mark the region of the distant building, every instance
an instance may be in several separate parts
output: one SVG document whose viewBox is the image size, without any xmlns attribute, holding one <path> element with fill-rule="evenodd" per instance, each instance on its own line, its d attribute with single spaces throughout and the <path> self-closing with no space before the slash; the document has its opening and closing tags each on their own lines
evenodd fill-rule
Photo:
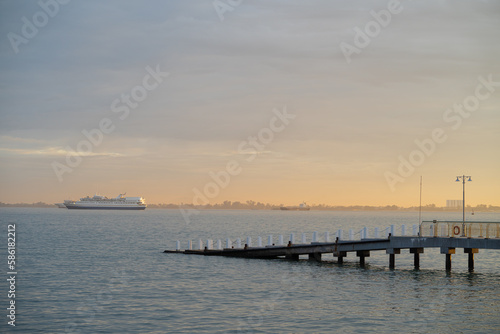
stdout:
<svg viewBox="0 0 500 334">
<path fill-rule="evenodd" d="M 463 205 L 463 201 L 461 200 L 447 200 L 446 203 L 446 207 L 449 208 L 461 208 Z"/>
</svg>

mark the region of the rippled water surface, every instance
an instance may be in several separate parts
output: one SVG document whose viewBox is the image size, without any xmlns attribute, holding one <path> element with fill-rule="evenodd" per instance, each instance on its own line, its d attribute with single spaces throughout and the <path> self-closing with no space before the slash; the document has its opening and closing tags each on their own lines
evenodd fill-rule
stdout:
<svg viewBox="0 0 500 334">
<path fill-rule="evenodd" d="M 398 230 L 403 223 L 408 227 L 418 222 L 418 213 L 402 212 L 314 212 L 250 211 L 201 211 L 186 222 L 178 210 L 147 210 L 143 212 L 91 211 L 50 209 L 1 208 L 0 219 L 4 236 L 1 246 L 3 257 L 7 259 L 7 224 L 16 224 L 17 270 L 16 294 L 17 316 L 15 330 L 6 324 L 8 285 L 4 279 L 0 291 L 3 312 L 0 332 L 9 331 L 24 333 L 336 333 L 500 333 L 500 250 L 481 250 L 475 257 L 475 272 L 469 273 L 467 269 L 467 256 L 459 248 L 453 258 L 452 272 L 444 271 L 445 259 L 438 249 L 426 249 L 421 258 L 421 270 L 413 270 L 413 256 L 406 250 L 396 257 L 396 270 L 388 270 L 388 256 L 383 252 L 372 252 L 365 268 L 359 267 L 355 254 L 349 254 L 343 265 L 337 265 L 331 254 L 323 256 L 324 262 L 272 260 L 226 258 L 162 253 L 164 249 L 173 249 L 178 239 L 186 249 L 188 240 L 252 238 L 255 242 L 260 235 L 266 243 L 268 234 L 283 234 L 286 241 L 291 232 L 298 238 L 305 231 L 309 242 L 314 230 L 321 235 L 328 230 L 332 236 L 338 229 L 359 231 L 363 226 L 385 228 L 393 223 Z M 461 220 L 461 213 L 424 213 L 423 219 Z M 473 219 L 485 221 L 500 221 L 500 214 L 476 213 Z M 2 272 L 6 277 L 7 267 L 5 260 Z"/>
</svg>

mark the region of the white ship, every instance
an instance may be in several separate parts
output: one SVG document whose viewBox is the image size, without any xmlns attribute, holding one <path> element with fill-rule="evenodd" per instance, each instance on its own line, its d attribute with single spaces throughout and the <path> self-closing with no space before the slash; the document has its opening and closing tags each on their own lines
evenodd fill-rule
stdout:
<svg viewBox="0 0 500 334">
<path fill-rule="evenodd" d="M 121 194 L 114 198 L 108 198 L 97 194 L 92 197 L 87 196 L 87 197 L 82 198 L 78 201 L 65 200 L 64 203 L 65 207 L 69 209 L 94 209 L 117 210 L 145 210 L 147 206 L 144 198 L 140 197 L 125 197 L 124 198 L 125 194 Z"/>
</svg>

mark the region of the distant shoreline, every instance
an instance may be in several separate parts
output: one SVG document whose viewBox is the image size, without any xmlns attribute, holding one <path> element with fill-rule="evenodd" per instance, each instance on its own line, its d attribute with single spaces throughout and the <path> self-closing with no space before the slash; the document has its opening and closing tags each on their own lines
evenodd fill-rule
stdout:
<svg viewBox="0 0 500 334">
<path fill-rule="evenodd" d="M 185 210 L 247 210 L 257 210 L 261 211 L 276 210 L 280 210 L 281 205 L 276 205 L 257 203 L 249 203 L 251 204 L 236 202 L 232 203 L 224 202 L 226 203 L 201 206 L 195 206 L 191 204 L 148 204 L 148 209 L 172 209 L 177 210 L 181 208 Z M 359 205 L 351 206 L 337 206 L 313 205 L 309 206 L 311 211 L 389 211 L 412 212 L 418 212 L 420 207 L 401 207 L 393 205 L 391 206 L 363 206 Z M 57 208 L 55 204 L 48 204 L 43 202 L 33 203 L 19 203 L 13 204 L 0 202 L 0 208 L 7 207 L 32 208 Z M 481 212 L 500 212 L 500 206 L 484 205 L 478 205 L 473 207 L 469 206 L 466 207 L 466 213 L 469 214 L 472 212 L 480 213 Z M 431 212 L 462 212 L 462 208 L 458 208 L 438 207 L 432 204 L 430 205 L 422 206 L 422 211 Z"/>
</svg>

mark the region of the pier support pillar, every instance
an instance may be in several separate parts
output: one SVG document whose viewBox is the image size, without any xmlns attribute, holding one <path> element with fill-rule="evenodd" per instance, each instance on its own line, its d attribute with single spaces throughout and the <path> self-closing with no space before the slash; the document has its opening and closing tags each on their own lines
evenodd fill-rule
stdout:
<svg viewBox="0 0 500 334">
<path fill-rule="evenodd" d="M 395 254 L 389 254 L 389 267 L 390 269 L 394 269 L 395 267 Z"/>
<path fill-rule="evenodd" d="M 479 250 L 476 248 L 464 248 L 464 253 L 467 253 L 468 255 L 468 269 L 471 273 L 474 269 L 474 255 L 476 252 L 477 254 Z"/>
<path fill-rule="evenodd" d="M 423 253 L 424 253 L 424 248 L 410 248 L 410 253 L 414 254 L 414 265 L 415 269 L 419 269 L 420 265 L 420 254 Z"/>
<path fill-rule="evenodd" d="M 292 260 L 299 260 L 299 255 L 297 254 L 287 254 L 286 256 L 285 254 L 285 259 Z"/>
<path fill-rule="evenodd" d="M 451 271 L 451 255 L 454 254 L 455 254 L 455 248 L 448 248 L 444 247 L 446 248 L 441 248 L 441 254 L 445 254 L 446 256 L 446 271 Z"/>
<path fill-rule="evenodd" d="M 308 255 L 308 260 L 310 261 L 314 261 L 321 262 L 321 253 L 311 253 L 309 254 Z"/>
<path fill-rule="evenodd" d="M 337 252 L 334 252 L 333 255 L 335 257 L 337 257 L 337 263 L 339 264 L 343 264 L 343 258 L 347 256 L 347 252 L 341 251 Z"/>
<path fill-rule="evenodd" d="M 446 271 L 451 271 L 451 254 L 446 254 Z"/>
<path fill-rule="evenodd" d="M 357 251 L 356 253 L 357 255 L 360 259 L 360 266 L 364 267 L 365 265 L 365 258 L 370 256 L 370 251 Z"/>
<path fill-rule="evenodd" d="M 390 269 L 394 269 L 395 267 L 395 256 L 396 254 L 400 254 L 400 249 L 396 248 L 392 249 L 388 249 L 386 250 L 386 254 L 389 254 L 389 267 Z"/>
</svg>

